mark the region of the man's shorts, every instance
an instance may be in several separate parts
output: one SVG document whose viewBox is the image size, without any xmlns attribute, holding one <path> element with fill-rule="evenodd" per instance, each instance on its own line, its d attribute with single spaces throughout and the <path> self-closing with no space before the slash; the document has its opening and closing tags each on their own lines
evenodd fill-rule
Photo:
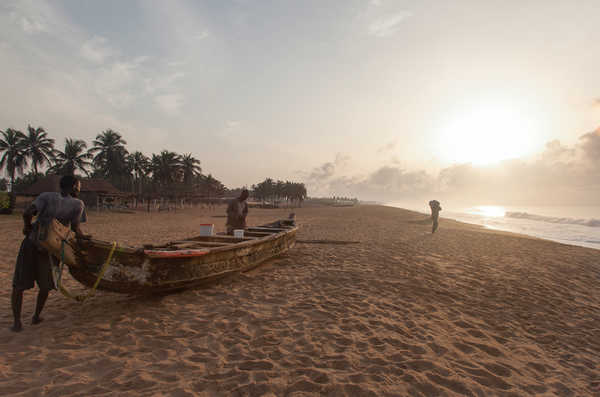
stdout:
<svg viewBox="0 0 600 397">
<path fill-rule="evenodd" d="M 13 288 L 21 290 L 30 289 L 34 287 L 34 281 L 37 283 L 40 290 L 48 290 L 55 289 L 55 286 L 52 275 L 51 258 L 47 251 L 37 246 L 29 237 L 25 237 L 21 245 L 16 262 L 13 280 Z"/>
</svg>

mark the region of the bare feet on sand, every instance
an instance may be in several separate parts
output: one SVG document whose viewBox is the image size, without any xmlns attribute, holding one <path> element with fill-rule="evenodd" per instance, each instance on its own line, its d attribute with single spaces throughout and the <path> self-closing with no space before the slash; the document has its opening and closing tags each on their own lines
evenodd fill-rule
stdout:
<svg viewBox="0 0 600 397">
<path fill-rule="evenodd" d="M 23 327 L 21 322 L 17 322 L 19 323 L 16 323 L 9 329 L 13 332 L 18 332 L 22 331 Z"/>
</svg>

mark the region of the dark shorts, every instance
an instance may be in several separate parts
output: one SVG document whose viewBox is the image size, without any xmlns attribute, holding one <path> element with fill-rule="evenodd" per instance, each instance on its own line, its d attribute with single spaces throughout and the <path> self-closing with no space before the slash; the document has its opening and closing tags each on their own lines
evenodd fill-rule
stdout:
<svg viewBox="0 0 600 397">
<path fill-rule="evenodd" d="M 37 283 L 40 290 L 48 290 L 55 289 L 54 281 L 52 276 L 51 259 L 48 252 L 38 247 L 30 238 L 26 237 L 23 241 L 20 248 L 17 259 L 13 279 L 13 288 L 21 290 L 30 289 L 34 287 L 34 281 Z"/>
</svg>

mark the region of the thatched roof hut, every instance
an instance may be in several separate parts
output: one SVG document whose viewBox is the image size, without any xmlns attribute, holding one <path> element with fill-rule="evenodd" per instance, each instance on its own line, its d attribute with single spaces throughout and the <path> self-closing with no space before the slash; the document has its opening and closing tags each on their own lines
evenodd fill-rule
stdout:
<svg viewBox="0 0 600 397">
<path fill-rule="evenodd" d="M 36 196 L 44 192 L 59 192 L 60 190 L 59 184 L 61 176 L 59 175 L 50 175 L 42 178 L 32 185 L 23 191 L 17 194 L 31 196 Z M 122 192 L 115 187 L 109 182 L 103 179 L 95 178 L 90 179 L 81 179 L 81 192 L 93 192 L 102 194 L 127 195 L 127 193 Z"/>
<path fill-rule="evenodd" d="M 80 197 L 88 207 L 95 206 L 107 199 L 111 200 L 120 199 L 131 196 L 133 194 L 122 192 L 115 187 L 109 182 L 103 179 L 97 178 L 90 179 L 81 179 L 81 192 Z M 18 194 L 24 196 L 36 196 L 44 192 L 60 192 L 59 183 L 61 176 L 57 175 L 50 175 L 41 179 Z"/>
</svg>

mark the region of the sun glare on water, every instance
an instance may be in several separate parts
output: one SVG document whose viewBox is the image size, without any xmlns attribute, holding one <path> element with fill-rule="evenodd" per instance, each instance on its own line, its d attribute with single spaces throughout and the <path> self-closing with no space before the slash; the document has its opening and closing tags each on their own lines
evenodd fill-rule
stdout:
<svg viewBox="0 0 600 397">
<path fill-rule="evenodd" d="M 506 208 L 500 206 L 483 205 L 485 206 L 477 206 L 470 209 L 467 211 L 470 213 L 487 217 L 504 217 L 506 212 Z"/>
<path fill-rule="evenodd" d="M 439 151 L 442 158 L 448 161 L 462 163 L 471 163 L 477 165 L 486 165 L 496 163 L 504 160 L 516 158 L 532 153 L 535 147 L 535 141 L 533 131 L 533 124 L 530 119 L 516 112 L 500 108 L 480 108 L 472 110 L 452 119 L 442 127 Z"/>
</svg>

